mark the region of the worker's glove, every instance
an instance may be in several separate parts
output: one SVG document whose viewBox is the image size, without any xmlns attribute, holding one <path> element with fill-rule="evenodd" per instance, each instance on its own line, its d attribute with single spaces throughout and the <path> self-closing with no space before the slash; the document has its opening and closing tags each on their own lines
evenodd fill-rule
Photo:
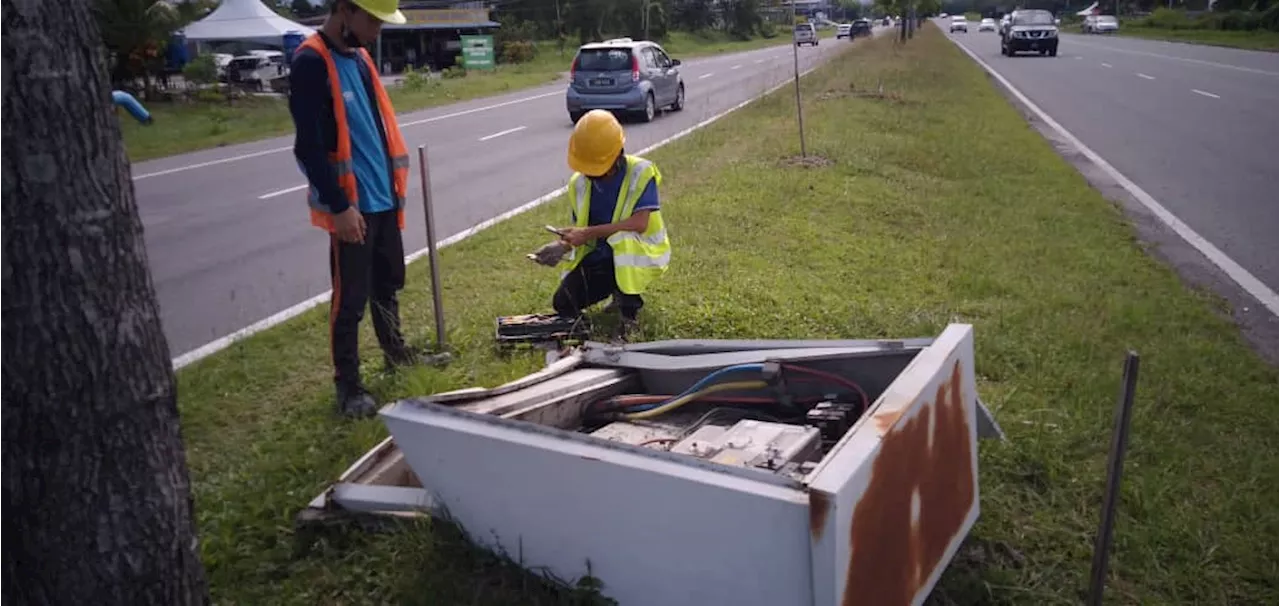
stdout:
<svg viewBox="0 0 1280 606">
<path fill-rule="evenodd" d="M 526 257 L 544 266 L 553 267 L 559 264 L 563 257 L 570 252 L 571 246 L 561 240 L 556 240 L 541 247 L 533 253 L 527 254 Z"/>
</svg>

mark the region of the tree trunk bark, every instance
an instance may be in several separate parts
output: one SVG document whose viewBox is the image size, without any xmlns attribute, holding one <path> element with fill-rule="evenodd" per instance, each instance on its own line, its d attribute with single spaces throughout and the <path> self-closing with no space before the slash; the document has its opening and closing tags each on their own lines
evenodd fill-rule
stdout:
<svg viewBox="0 0 1280 606">
<path fill-rule="evenodd" d="M 161 326 L 119 125 L 110 97 L 106 57 L 87 1 L 2 0 L 2 155 L 0 159 L 2 246 L 2 366 L 0 506 L 3 512 L 3 603 L 11 604 L 167 606 L 209 603 L 208 592 L 197 544 L 188 472 L 180 433 L 173 372 Z"/>
</svg>

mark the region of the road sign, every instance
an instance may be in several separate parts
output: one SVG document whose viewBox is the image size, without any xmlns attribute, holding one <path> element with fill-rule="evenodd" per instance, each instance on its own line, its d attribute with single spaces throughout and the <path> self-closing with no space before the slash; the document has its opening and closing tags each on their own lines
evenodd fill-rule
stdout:
<svg viewBox="0 0 1280 606">
<path fill-rule="evenodd" d="M 493 36 L 484 35 L 462 35 L 461 39 L 463 67 L 468 70 L 491 70 L 495 68 Z"/>
</svg>

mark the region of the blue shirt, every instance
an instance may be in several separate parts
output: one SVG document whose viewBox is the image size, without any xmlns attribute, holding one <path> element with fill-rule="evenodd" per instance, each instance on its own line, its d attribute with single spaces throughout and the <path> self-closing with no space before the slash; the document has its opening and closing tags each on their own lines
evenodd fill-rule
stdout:
<svg viewBox="0 0 1280 606">
<path fill-rule="evenodd" d="M 613 175 L 602 179 L 592 180 L 584 176 L 580 178 L 587 179 L 590 193 L 590 204 L 588 216 L 588 225 L 592 226 L 612 223 L 620 190 L 625 179 L 626 170 L 615 170 Z M 650 180 L 643 191 L 632 212 L 659 210 L 659 198 L 655 180 Z M 612 254 L 611 247 L 604 238 L 595 242 L 595 248 L 583 259 L 583 263 L 590 264 L 598 263 L 611 258 Z"/>
<path fill-rule="evenodd" d="M 379 128 L 373 102 L 370 98 L 362 76 L 364 60 L 358 56 L 348 56 L 338 53 L 332 53 L 341 86 L 352 151 L 352 167 L 357 183 L 359 209 L 367 214 L 392 210 L 395 206 L 392 196 L 391 177 L 386 145 Z"/>
</svg>

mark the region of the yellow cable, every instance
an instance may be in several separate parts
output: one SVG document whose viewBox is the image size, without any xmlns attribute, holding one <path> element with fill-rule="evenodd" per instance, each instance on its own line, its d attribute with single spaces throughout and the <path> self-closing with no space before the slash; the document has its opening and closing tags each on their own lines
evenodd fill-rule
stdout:
<svg viewBox="0 0 1280 606">
<path fill-rule="evenodd" d="M 621 417 L 626 420 L 645 420 L 664 414 L 698 399 L 703 396 L 718 392 L 757 389 L 762 389 L 768 387 L 768 382 L 757 380 L 755 381 L 747 381 L 729 382 L 711 385 L 699 391 L 683 396 L 656 408 L 636 413 L 625 414 Z"/>
</svg>

